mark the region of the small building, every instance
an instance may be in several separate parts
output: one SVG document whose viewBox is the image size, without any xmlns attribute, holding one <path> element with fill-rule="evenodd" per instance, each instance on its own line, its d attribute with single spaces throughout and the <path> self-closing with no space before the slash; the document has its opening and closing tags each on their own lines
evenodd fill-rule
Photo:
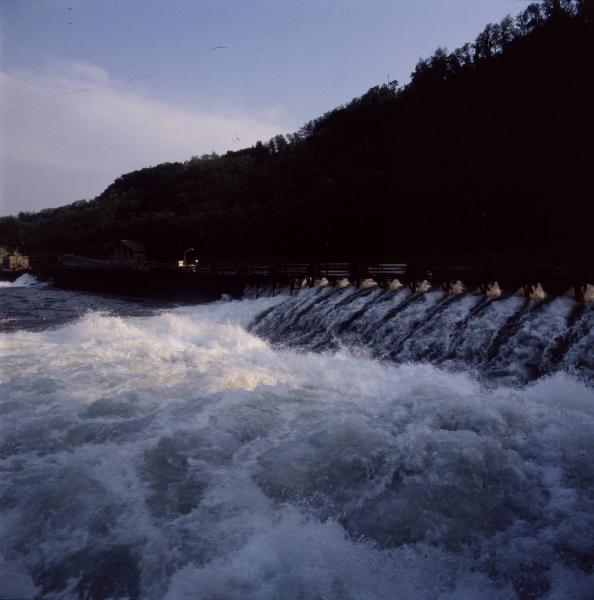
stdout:
<svg viewBox="0 0 594 600">
<path fill-rule="evenodd" d="M 0 246 L 0 269 L 13 271 L 26 270 L 30 268 L 29 260 L 28 256 L 24 256 L 17 250 L 8 246 Z"/>
<path fill-rule="evenodd" d="M 146 250 L 144 244 L 135 240 L 119 240 L 118 242 L 114 243 L 109 252 L 109 259 L 112 261 L 131 261 L 142 262 L 146 260 Z"/>
<path fill-rule="evenodd" d="M 23 256 L 19 254 L 17 255 L 7 255 L 3 257 L 2 264 L 2 268 L 6 270 L 28 270 L 30 267 L 29 260 L 28 256 Z"/>
</svg>

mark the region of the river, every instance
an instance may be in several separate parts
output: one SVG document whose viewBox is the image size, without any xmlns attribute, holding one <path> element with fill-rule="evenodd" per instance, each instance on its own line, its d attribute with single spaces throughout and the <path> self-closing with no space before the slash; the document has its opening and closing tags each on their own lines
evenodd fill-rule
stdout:
<svg viewBox="0 0 594 600">
<path fill-rule="evenodd" d="M 487 301 L 477 296 L 448 297 L 439 291 L 417 296 L 407 291 L 305 289 L 295 297 L 275 296 L 183 306 L 57 290 L 28 279 L 0 287 L 0 599 L 42 598 L 253 599 L 587 599 L 594 589 L 594 461 L 593 310 L 564 298 L 541 303 L 515 298 Z"/>
</svg>

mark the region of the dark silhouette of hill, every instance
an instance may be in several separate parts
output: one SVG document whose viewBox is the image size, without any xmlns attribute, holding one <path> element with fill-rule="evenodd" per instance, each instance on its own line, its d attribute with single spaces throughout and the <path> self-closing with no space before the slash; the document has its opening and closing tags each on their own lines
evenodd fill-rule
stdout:
<svg viewBox="0 0 594 600">
<path fill-rule="evenodd" d="M 593 191 L 594 24 L 592 2 L 548 0 L 496 25 L 488 25 L 473 43 L 449 53 L 440 47 L 431 58 L 419 62 L 408 84 L 402 87 L 395 82 L 370 89 L 365 95 L 309 123 L 293 135 L 277 137 L 244 150 L 194 158 L 184 163 L 168 163 L 122 175 L 97 198 L 35 213 L 19 213 L 17 224 L 9 218 L 0 223 L 0 236 L 17 227 L 29 252 L 50 251 L 102 255 L 111 239 L 138 239 L 146 242 L 151 258 L 175 258 L 189 245 L 208 255 L 348 257 L 431 255 L 532 255 L 547 259 L 587 260 L 591 252 L 594 196 Z"/>
</svg>

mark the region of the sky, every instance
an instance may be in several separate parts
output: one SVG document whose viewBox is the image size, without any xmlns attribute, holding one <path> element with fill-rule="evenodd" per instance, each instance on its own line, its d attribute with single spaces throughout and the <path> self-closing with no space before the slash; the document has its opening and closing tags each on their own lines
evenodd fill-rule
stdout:
<svg viewBox="0 0 594 600">
<path fill-rule="evenodd" d="M 19 0 L 0 0 L 0 215 L 39 210 L 97 196 L 120 174 L 163 162 L 186 161 L 193 156 L 242 148 L 281 133 L 293 132 L 308 121 L 364 93 L 370 87 L 395 79 L 405 84 L 419 58 L 431 55 L 438 45 L 453 49 L 475 38 L 485 24 L 519 12 L 529 3 L 521 0 Z"/>
</svg>

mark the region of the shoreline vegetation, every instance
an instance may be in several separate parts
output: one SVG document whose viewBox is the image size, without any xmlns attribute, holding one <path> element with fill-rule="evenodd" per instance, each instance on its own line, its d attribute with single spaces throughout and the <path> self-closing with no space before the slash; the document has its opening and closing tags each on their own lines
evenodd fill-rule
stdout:
<svg viewBox="0 0 594 600">
<path fill-rule="evenodd" d="M 199 256 L 323 257 L 425 256 L 458 255 L 478 258 L 504 254 L 579 264 L 588 263 L 594 202 L 590 170 L 594 158 L 592 109 L 594 102 L 594 14 L 591 1 L 546 0 L 530 6 L 518 16 L 487 25 L 474 42 L 450 52 L 439 47 L 431 58 L 420 60 L 406 86 L 395 81 L 372 88 L 362 96 L 306 124 L 299 131 L 238 151 L 194 157 L 184 163 L 166 163 L 120 176 L 99 197 L 40 212 L 0 218 L 0 239 L 23 247 L 27 255 L 70 253 L 103 259 L 112 240 L 133 239 L 145 242 L 149 259 L 161 261 L 177 260 L 185 248 L 194 247 Z"/>
</svg>

